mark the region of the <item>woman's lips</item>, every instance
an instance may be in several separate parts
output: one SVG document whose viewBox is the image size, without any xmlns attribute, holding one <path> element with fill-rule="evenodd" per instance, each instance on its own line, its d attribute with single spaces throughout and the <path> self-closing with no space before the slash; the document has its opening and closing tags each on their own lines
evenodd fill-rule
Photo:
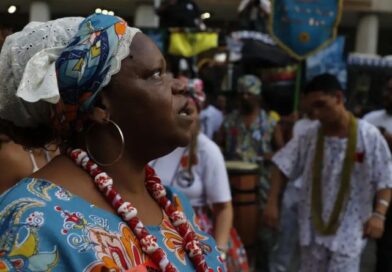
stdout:
<svg viewBox="0 0 392 272">
<path fill-rule="evenodd" d="M 193 121 L 192 112 L 193 114 L 192 109 L 189 105 L 189 100 L 187 99 L 183 105 L 177 113 L 178 118 L 182 121 L 180 122 L 189 123 L 190 126 L 191 125 Z"/>
</svg>

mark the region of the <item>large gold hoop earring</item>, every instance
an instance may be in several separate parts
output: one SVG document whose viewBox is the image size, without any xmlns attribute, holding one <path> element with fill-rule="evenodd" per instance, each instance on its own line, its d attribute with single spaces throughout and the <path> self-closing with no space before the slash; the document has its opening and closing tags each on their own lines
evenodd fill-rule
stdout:
<svg viewBox="0 0 392 272">
<path fill-rule="evenodd" d="M 110 162 L 103 162 L 96 159 L 96 158 L 91 151 L 91 148 L 87 140 L 86 142 L 85 140 L 86 150 L 90 158 L 99 165 L 102 166 L 110 166 L 114 164 L 120 160 L 124 152 L 125 144 L 124 136 L 122 131 L 120 127 L 113 121 L 112 120 L 108 120 L 107 122 L 115 128 L 121 140 L 121 147 L 119 155 L 112 161 Z M 87 135 L 92 128 L 98 124 L 96 123 L 94 123 L 87 129 L 86 134 Z"/>
</svg>

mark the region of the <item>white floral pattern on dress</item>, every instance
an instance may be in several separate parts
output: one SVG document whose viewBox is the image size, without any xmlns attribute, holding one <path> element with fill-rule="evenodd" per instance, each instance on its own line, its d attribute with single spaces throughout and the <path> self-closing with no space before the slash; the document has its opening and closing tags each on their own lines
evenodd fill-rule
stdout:
<svg viewBox="0 0 392 272">
<path fill-rule="evenodd" d="M 26 224 L 32 227 L 39 228 L 43 225 L 45 221 L 44 218 L 44 213 L 35 211 L 36 212 L 32 212 L 26 219 Z"/>
<path fill-rule="evenodd" d="M 71 199 L 72 195 L 69 191 L 64 190 L 63 188 L 59 188 L 55 193 L 55 195 L 59 200 L 68 201 Z"/>
</svg>

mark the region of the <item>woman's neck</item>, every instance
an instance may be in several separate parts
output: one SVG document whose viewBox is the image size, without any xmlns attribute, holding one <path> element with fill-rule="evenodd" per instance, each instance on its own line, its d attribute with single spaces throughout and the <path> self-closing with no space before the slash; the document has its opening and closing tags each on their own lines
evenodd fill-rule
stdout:
<svg viewBox="0 0 392 272">
<path fill-rule="evenodd" d="M 145 180 L 145 166 L 146 164 L 139 161 L 134 160 L 124 154 L 122 158 L 112 166 L 102 167 L 104 171 L 105 171 L 113 178 L 116 188 L 121 192 L 129 194 L 141 194 L 148 193 L 146 189 L 144 184 Z"/>
</svg>

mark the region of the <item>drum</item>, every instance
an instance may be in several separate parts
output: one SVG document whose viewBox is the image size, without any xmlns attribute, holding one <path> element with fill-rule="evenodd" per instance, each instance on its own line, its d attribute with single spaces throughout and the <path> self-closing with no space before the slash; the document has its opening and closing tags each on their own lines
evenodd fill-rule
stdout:
<svg viewBox="0 0 392 272">
<path fill-rule="evenodd" d="M 227 161 L 226 166 L 229 176 L 232 195 L 232 199 L 234 214 L 234 225 L 246 249 L 249 261 L 254 260 L 254 251 L 257 238 L 258 220 L 258 195 L 257 191 L 259 180 L 259 173 L 260 169 L 258 165 L 256 164 L 239 161 Z"/>
</svg>

